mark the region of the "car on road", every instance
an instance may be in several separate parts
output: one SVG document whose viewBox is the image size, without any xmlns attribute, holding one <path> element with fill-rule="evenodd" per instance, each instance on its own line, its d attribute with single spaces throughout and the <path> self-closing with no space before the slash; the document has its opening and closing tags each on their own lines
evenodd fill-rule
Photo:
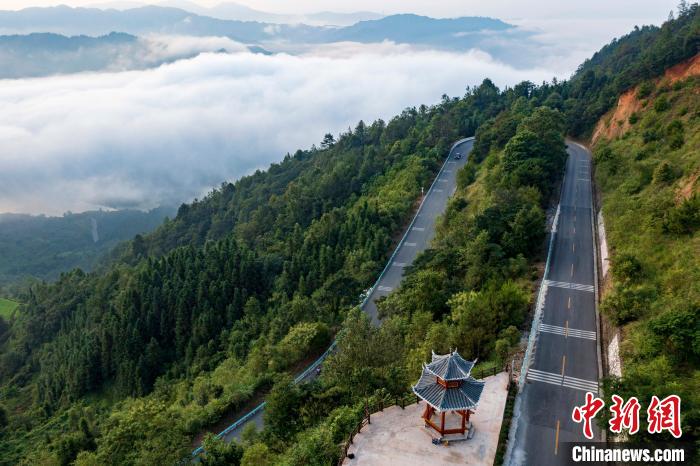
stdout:
<svg viewBox="0 0 700 466">
<path fill-rule="evenodd" d="M 457 152 L 454 156 L 454 159 L 458 160 L 462 158 L 462 155 L 458 153 Z"/>
</svg>

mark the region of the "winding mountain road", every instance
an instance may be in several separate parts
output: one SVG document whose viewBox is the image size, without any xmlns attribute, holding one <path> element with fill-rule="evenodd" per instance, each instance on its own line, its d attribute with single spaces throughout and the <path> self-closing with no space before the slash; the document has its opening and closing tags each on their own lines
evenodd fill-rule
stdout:
<svg viewBox="0 0 700 466">
<path fill-rule="evenodd" d="M 574 143 L 568 143 L 568 158 L 557 215 L 555 217 L 545 273 L 528 349 L 523 367 L 519 394 L 516 404 L 506 465 L 552 465 L 567 464 L 569 453 L 565 442 L 585 442 L 581 425 L 573 422 L 571 415 L 575 405 L 584 405 L 586 391 L 597 394 L 600 371 L 596 304 L 597 286 L 591 178 L 591 154 L 584 147 Z M 601 441 L 601 432 L 594 427 L 594 440 Z"/>
<path fill-rule="evenodd" d="M 376 300 L 391 293 L 400 283 L 403 278 L 404 268 L 412 264 L 419 253 L 427 249 L 435 234 L 436 219 L 446 210 L 447 202 L 457 189 L 456 172 L 465 165 L 473 145 L 473 138 L 467 138 L 458 141 L 453 145 L 447 158 L 426 194 L 415 215 L 370 293 L 361 306 L 368 314 L 376 326 L 380 323 L 377 313 Z M 263 427 L 264 402 L 218 435 L 227 442 L 239 439 L 244 427 L 253 422 L 259 430 Z M 296 378 L 297 383 L 311 380 L 317 376 L 316 369 L 333 349 L 333 345 L 323 356 Z M 200 452 L 201 447 L 193 452 L 194 456 Z"/>
</svg>

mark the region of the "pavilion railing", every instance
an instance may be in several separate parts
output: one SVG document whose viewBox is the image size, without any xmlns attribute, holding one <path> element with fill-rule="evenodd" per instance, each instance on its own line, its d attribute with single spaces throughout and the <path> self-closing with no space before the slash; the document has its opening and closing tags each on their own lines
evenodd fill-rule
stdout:
<svg viewBox="0 0 700 466">
<path fill-rule="evenodd" d="M 337 465 L 341 466 L 348 454 L 348 450 L 353 443 L 354 438 L 366 425 L 371 424 L 371 417 L 373 413 L 381 412 L 393 406 L 398 406 L 402 409 L 410 405 L 418 403 L 420 399 L 410 391 L 402 395 L 393 395 L 381 394 L 372 400 L 366 399 L 364 413 L 362 418 L 357 424 L 350 434 L 342 446 L 341 452 L 342 454 Z"/>
<path fill-rule="evenodd" d="M 419 403 L 421 400 L 412 391 L 401 395 L 379 394 L 371 399 L 367 398 L 365 402 L 365 407 L 363 416 L 349 435 L 347 440 L 342 444 L 341 453 L 337 466 L 341 466 L 348 456 L 348 451 L 353 442 L 354 438 L 366 425 L 371 424 L 371 415 L 393 406 L 400 406 L 402 410 L 411 405 Z M 494 376 L 504 369 L 495 365 L 489 368 L 482 368 L 476 369 L 470 374 L 476 379 L 482 379 L 489 376 Z M 510 367 L 505 368 L 510 372 Z M 509 386 L 511 381 L 509 377 Z"/>
<path fill-rule="evenodd" d="M 472 377 L 478 380 L 482 379 L 489 376 L 494 376 L 499 373 L 504 369 L 495 365 L 490 368 L 478 368 L 471 372 Z"/>
</svg>

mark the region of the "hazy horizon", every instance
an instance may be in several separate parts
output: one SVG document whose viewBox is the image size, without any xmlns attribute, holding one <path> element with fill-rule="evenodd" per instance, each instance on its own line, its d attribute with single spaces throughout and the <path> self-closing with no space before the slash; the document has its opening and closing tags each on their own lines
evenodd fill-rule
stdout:
<svg viewBox="0 0 700 466">
<path fill-rule="evenodd" d="M 277 0 L 185 0 L 203 7 L 212 7 L 227 3 L 234 3 L 265 12 L 283 14 L 305 14 L 323 11 L 346 12 L 369 11 L 384 14 L 413 13 L 439 17 L 474 16 L 489 16 L 509 19 L 598 18 L 604 6 L 605 18 L 623 18 L 633 21 L 645 18 L 648 22 L 657 22 L 664 19 L 668 12 L 676 8 L 677 0 L 625 0 L 612 3 L 604 0 L 591 0 L 582 4 L 574 4 L 550 0 L 536 0 L 525 3 L 515 0 L 508 0 L 486 3 L 473 0 L 444 0 L 439 2 L 420 0 L 383 0 L 380 7 L 375 0 L 296 0 L 292 2 Z M 147 4 L 156 5 L 169 2 L 167 0 L 3 0 L 0 9 L 16 10 L 31 7 L 44 7 L 61 5 L 87 7 L 97 7 L 107 4 Z"/>
</svg>

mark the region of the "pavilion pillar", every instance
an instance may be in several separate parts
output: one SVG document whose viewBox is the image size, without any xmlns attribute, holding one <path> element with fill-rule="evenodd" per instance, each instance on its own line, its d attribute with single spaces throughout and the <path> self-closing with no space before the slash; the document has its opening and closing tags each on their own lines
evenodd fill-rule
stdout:
<svg viewBox="0 0 700 466">
<path fill-rule="evenodd" d="M 468 414 L 463 411 L 461 413 L 461 432 L 463 436 L 465 432 L 466 422 L 466 418 Z"/>
<path fill-rule="evenodd" d="M 442 411 L 441 416 L 441 429 L 440 433 L 443 435 L 444 435 L 445 427 L 445 411 Z"/>
<path fill-rule="evenodd" d="M 426 406 L 422 416 L 424 420 L 429 421 L 431 418 L 433 413 L 433 409 L 430 405 L 426 404 Z"/>
</svg>

